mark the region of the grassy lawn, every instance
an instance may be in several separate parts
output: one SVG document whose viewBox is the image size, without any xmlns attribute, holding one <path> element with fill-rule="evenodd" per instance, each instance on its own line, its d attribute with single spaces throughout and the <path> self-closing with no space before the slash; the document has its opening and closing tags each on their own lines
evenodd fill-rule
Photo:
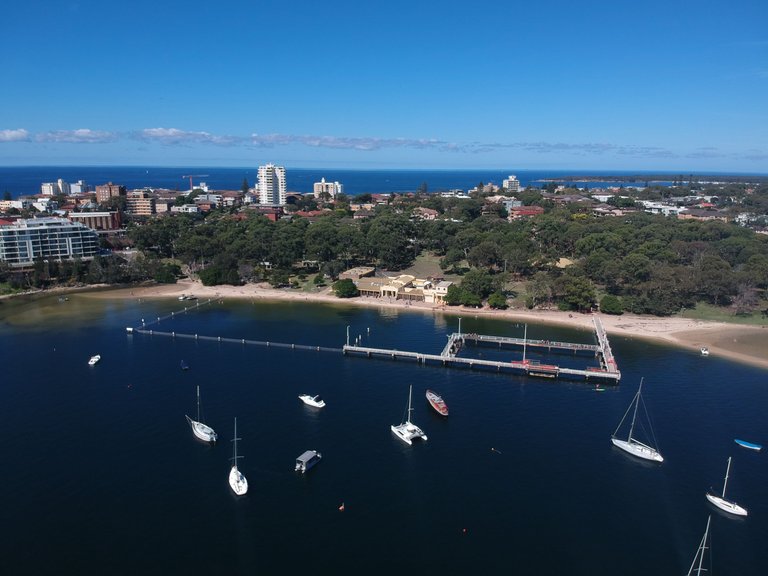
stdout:
<svg viewBox="0 0 768 576">
<path fill-rule="evenodd" d="M 735 316 L 731 308 L 717 307 L 709 304 L 699 303 L 695 309 L 690 310 L 686 309 L 678 316 L 685 318 L 708 321 L 725 322 L 737 324 L 758 325 L 768 325 L 768 318 L 762 316 L 761 312 L 756 312 L 749 316 Z"/>
<path fill-rule="evenodd" d="M 439 265 L 440 257 L 431 254 L 423 253 L 416 258 L 412 266 L 398 273 L 410 275 L 420 279 L 425 279 L 428 277 L 443 277 L 447 280 L 459 283 L 461 279 L 461 276 L 447 274 L 442 271 Z"/>
</svg>

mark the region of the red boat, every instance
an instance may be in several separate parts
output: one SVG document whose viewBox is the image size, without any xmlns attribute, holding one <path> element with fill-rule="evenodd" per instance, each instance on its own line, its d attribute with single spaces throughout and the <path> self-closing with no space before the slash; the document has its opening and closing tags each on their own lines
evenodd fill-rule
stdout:
<svg viewBox="0 0 768 576">
<path fill-rule="evenodd" d="M 440 415 L 444 416 L 448 416 L 449 412 L 448 408 L 446 404 L 442 398 L 436 393 L 430 390 L 426 390 L 426 397 L 430 404 Z"/>
</svg>

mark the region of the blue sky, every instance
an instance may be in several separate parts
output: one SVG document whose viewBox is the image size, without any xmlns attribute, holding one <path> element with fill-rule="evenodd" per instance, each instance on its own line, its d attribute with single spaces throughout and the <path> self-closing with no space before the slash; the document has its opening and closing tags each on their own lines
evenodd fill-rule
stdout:
<svg viewBox="0 0 768 576">
<path fill-rule="evenodd" d="M 129 2 L 29 0 L 5 3 L 0 10 L 0 165 L 96 165 L 100 164 L 246 166 L 272 162 L 293 167 L 384 168 L 615 169 L 768 172 L 768 3 L 757 0 L 537 1 L 350 1 L 234 0 L 219 2 L 140 0 Z"/>
</svg>

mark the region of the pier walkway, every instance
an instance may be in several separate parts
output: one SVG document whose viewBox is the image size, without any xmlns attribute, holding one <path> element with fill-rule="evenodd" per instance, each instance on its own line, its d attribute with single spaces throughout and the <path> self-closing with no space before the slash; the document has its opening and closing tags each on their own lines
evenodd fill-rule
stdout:
<svg viewBox="0 0 768 576">
<path fill-rule="evenodd" d="M 621 377 L 606 334 L 599 317 L 595 316 L 593 320 L 598 341 L 597 345 L 541 340 L 535 340 L 457 332 L 449 335 L 447 343 L 440 354 L 433 354 L 393 349 L 383 349 L 349 344 L 349 334 L 346 343 L 341 349 L 337 348 L 226 337 L 153 330 L 151 326 L 211 303 L 210 299 L 149 321 L 141 318 L 141 327 L 126 327 L 128 334 L 136 334 L 211 342 L 257 346 L 318 352 L 328 352 L 396 360 L 410 360 L 425 365 L 429 363 L 447 366 L 508 372 L 548 378 L 577 378 L 607 380 L 617 385 Z M 458 357 L 467 340 L 472 342 L 502 346 L 517 346 L 577 353 L 584 352 L 595 355 L 599 359 L 600 368 L 588 367 L 584 369 L 570 368 L 523 359 L 519 361 L 500 361 Z"/>
</svg>

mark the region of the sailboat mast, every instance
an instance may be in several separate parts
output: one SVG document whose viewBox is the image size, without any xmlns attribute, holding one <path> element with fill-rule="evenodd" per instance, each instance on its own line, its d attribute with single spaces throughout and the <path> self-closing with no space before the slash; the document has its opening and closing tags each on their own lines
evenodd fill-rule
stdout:
<svg viewBox="0 0 768 576">
<path fill-rule="evenodd" d="M 196 388 L 197 398 L 197 421 L 200 422 L 200 403 L 199 384 Z"/>
<path fill-rule="evenodd" d="M 643 380 L 641 377 L 641 382 L 637 393 L 635 397 L 635 406 L 633 414 L 632 422 L 630 427 L 628 440 L 632 440 L 632 435 L 634 428 L 636 417 L 637 412 L 639 404 L 641 390 L 642 388 Z"/>
<path fill-rule="evenodd" d="M 727 483 L 729 475 L 729 473 L 731 462 L 731 457 L 729 457 L 728 460 L 727 469 L 724 484 L 722 496 L 723 499 L 725 499 L 725 495 Z"/>
<path fill-rule="evenodd" d="M 695 574 L 698 576 L 703 572 L 708 571 L 702 566 L 707 547 L 706 545 L 711 519 L 709 515 L 706 529 L 697 553 L 698 561 L 699 559 L 698 565 L 695 570 Z M 688 574 L 690 576 L 694 574 L 694 566 L 696 563 L 696 557 L 695 557 Z"/>
<path fill-rule="evenodd" d="M 408 405 L 407 418 L 407 422 L 410 423 L 410 417 L 412 409 L 411 404 L 412 390 L 412 386 L 413 385 L 409 386 L 409 398 Z"/>
<path fill-rule="evenodd" d="M 525 363 L 526 355 L 527 333 L 527 322 L 524 326 L 524 340 L 523 353 L 523 357 L 522 359 Z"/>
</svg>

